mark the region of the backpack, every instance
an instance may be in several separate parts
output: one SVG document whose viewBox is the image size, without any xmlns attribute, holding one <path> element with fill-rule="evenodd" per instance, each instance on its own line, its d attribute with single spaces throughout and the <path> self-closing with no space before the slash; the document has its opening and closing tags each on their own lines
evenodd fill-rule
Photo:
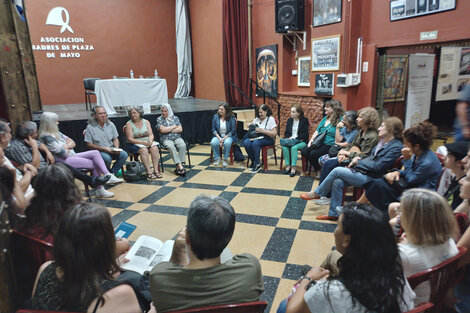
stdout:
<svg viewBox="0 0 470 313">
<path fill-rule="evenodd" d="M 243 162 L 245 159 L 245 158 L 240 148 L 237 144 L 234 144 L 233 147 L 233 153 L 235 161 L 239 162 Z"/>
<path fill-rule="evenodd" d="M 126 162 L 126 177 L 128 181 L 137 181 L 141 180 L 146 179 L 146 172 L 145 168 L 141 162 L 137 161 L 128 161 L 130 162 Z"/>
</svg>

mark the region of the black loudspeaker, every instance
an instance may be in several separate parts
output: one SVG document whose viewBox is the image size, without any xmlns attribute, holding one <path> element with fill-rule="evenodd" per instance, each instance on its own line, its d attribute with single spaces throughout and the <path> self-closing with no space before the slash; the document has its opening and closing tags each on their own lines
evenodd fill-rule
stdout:
<svg viewBox="0 0 470 313">
<path fill-rule="evenodd" d="M 278 33 L 287 33 L 287 31 L 304 31 L 305 7 L 305 0 L 275 0 L 275 31 Z"/>
</svg>

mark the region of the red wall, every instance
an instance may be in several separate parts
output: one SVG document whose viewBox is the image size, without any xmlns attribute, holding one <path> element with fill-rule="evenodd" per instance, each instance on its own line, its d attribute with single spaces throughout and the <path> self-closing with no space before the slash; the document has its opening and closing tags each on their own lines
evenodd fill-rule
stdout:
<svg viewBox="0 0 470 313">
<path fill-rule="evenodd" d="M 188 1 L 190 20 L 193 60 L 193 73 L 194 97 L 213 100 L 226 101 L 224 86 L 223 69 L 223 49 L 222 42 L 223 38 L 222 19 L 222 0 L 202 0 L 192 1 Z"/>
<path fill-rule="evenodd" d="M 174 0 L 102 0 L 98 1 L 92 0 L 69 1 L 59 0 L 26 0 L 25 4 L 32 44 L 40 44 L 40 37 L 83 37 L 86 44 L 92 44 L 95 51 L 80 51 L 81 58 L 59 58 L 60 51 L 49 51 L 56 53 L 56 58 L 50 59 L 46 58 L 45 51 L 34 51 L 42 104 L 59 104 L 84 103 L 83 79 L 89 77 L 111 78 L 115 75 L 129 78 L 129 70 L 133 69 L 136 78 L 140 75 L 147 76 L 153 76 L 155 67 L 158 71 L 159 75 L 167 80 L 169 97 L 173 97 L 177 84 L 177 66 L 175 44 L 175 5 Z M 59 6 L 66 8 L 70 16 L 70 25 L 75 33 L 64 32 L 60 34 L 60 26 L 45 25 L 48 13 L 52 8 Z"/>
</svg>

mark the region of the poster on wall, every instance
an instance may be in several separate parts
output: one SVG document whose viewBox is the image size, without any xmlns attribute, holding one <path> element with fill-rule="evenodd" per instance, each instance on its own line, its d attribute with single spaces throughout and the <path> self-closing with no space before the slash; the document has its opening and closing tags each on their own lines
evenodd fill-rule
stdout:
<svg viewBox="0 0 470 313">
<path fill-rule="evenodd" d="M 390 0 L 390 20 L 394 21 L 402 19 L 415 17 L 455 9 L 456 5 L 456 0 Z"/>
<path fill-rule="evenodd" d="M 405 95 L 406 77 L 408 65 L 408 55 L 387 55 L 386 59 L 384 79 L 384 102 L 389 102 L 402 101 L 405 99 Z"/>
<path fill-rule="evenodd" d="M 313 0 L 313 20 L 312 25 L 313 27 L 326 25 L 341 22 L 342 14 L 342 0 Z"/>
<path fill-rule="evenodd" d="M 322 37 L 320 38 L 312 39 L 312 71 L 330 71 L 339 70 L 340 58 L 340 35 L 333 35 L 335 36 Z"/>
<path fill-rule="evenodd" d="M 263 96 L 263 90 L 270 93 L 274 97 L 278 97 L 278 63 L 277 44 L 256 48 L 256 67 L 257 83 L 256 96 L 261 97 Z"/>
<path fill-rule="evenodd" d="M 470 47 L 442 47 L 441 51 L 439 67 L 439 73 L 436 94 L 436 101 L 440 101 L 453 100 L 459 98 L 459 93 L 466 84 L 470 83 Z"/>
<path fill-rule="evenodd" d="M 310 77 L 311 61 L 311 57 L 299 57 L 298 60 L 298 86 L 307 87 L 311 86 L 310 85 Z"/>
<path fill-rule="evenodd" d="M 315 93 L 318 95 L 334 95 L 334 76 L 333 72 L 328 74 L 315 74 Z"/>
<path fill-rule="evenodd" d="M 413 54 L 409 56 L 409 78 L 407 95 L 407 99 L 405 119 L 405 128 L 411 127 L 425 120 L 429 119 L 429 117 L 431 102 L 433 75 L 435 54 Z"/>
</svg>

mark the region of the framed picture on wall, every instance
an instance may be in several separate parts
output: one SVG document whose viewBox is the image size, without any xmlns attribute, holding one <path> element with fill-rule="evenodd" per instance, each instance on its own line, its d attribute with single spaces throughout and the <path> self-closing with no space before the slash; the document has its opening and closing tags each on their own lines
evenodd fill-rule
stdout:
<svg viewBox="0 0 470 313">
<path fill-rule="evenodd" d="M 332 71 L 339 70 L 340 58 L 340 35 L 336 35 L 332 36 L 324 37 L 312 39 L 312 71 Z"/>
<path fill-rule="evenodd" d="M 298 86 L 310 87 L 310 77 L 311 61 L 311 57 L 299 57 L 298 60 Z"/>
<path fill-rule="evenodd" d="M 333 73 L 329 73 L 327 74 L 315 74 L 315 94 L 320 95 L 334 95 L 334 75 Z"/>
<path fill-rule="evenodd" d="M 314 27 L 337 23 L 341 22 L 342 16 L 342 0 L 313 0 L 313 19 L 312 26 Z"/>
<path fill-rule="evenodd" d="M 407 75 L 408 67 L 408 55 L 387 55 L 385 62 L 384 87 L 383 98 L 384 102 L 390 102 L 403 101 L 405 98 L 405 91 Z"/>
<path fill-rule="evenodd" d="M 431 14 L 449 10 L 452 10 L 456 8 L 456 0 L 390 0 L 390 20 L 393 21 L 420 16 L 423 15 Z"/>
<path fill-rule="evenodd" d="M 261 97 L 263 96 L 263 90 L 270 93 L 274 97 L 278 97 L 278 63 L 277 44 L 256 48 L 256 82 L 257 80 L 256 96 Z"/>
</svg>

